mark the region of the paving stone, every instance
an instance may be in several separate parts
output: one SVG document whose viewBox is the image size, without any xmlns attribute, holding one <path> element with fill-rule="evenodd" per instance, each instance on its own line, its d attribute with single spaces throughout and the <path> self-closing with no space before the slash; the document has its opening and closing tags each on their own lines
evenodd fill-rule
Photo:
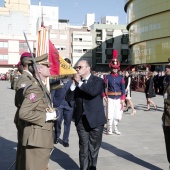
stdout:
<svg viewBox="0 0 170 170">
<path fill-rule="evenodd" d="M 97 169 L 101 170 L 163 170 L 168 169 L 168 162 L 166 156 L 165 144 L 164 139 L 161 123 L 161 119 L 163 111 L 163 97 L 158 95 L 152 100 L 159 106 L 157 111 L 152 110 L 148 112 L 145 112 L 146 106 L 146 101 L 145 94 L 140 92 L 132 92 L 132 100 L 137 111 L 136 115 L 130 116 L 131 109 L 127 112 L 123 114 L 122 120 L 119 124 L 119 129 L 123 135 L 118 136 L 114 134 L 110 135 L 103 134 L 103 140 L 99 154 Z M 7 81 L 0 81 L 1 106 L 0 115 L 0 154 L 1 152 L 0 161 L 0 170 L 4 170 L 8 169 L 15 159 L 16 149 L 17 143 L 17 133 L 16 128 L 13 122 L 14 117 L 16 109 L 14 105 L 14 99 L 15 91 L 10 89 L 10 83 Z M 79 170 L 79 156 L 78 138 L 74 122 L 72 122 L 70 136 L 70 147 L 66 148 L 60 143 L 54 145 L 54 150 L 51 156 L 49 164 L 50 164 L 50 170 Z"/>
</svg>

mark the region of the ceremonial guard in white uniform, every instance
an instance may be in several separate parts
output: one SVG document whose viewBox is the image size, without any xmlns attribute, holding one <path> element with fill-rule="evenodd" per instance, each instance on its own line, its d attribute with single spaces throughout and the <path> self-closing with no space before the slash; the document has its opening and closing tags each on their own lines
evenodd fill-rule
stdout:
<svg viewBox="0 0 170 170">
<path fill-rule="evenodd" d="M 120 135 L 121 133 L 119 132 L 117 127 L 120 120 L 121 120 L 123 112 L 123 108 L 125 97 L 125 82 L 123 76 L 118 74 L 118 70 L 120 69 L 120 63 L 117 58 L 118 54 L 116 50 L 114 50 L 113 53 L 113 58 L 109 64 L 109 66 L 111 69 L 111 73 L 105 76 L 104 78 L 104 82 L 105 86 L 103 94 L 104 100 L 106 104 L 106 108 L 107 126 L 107 134 L 111 134 L 110 135 L 114 132 L 115 134 Z M 112 123 L 114 123 L 114 131 L 112 131 Z"/>
</svg>

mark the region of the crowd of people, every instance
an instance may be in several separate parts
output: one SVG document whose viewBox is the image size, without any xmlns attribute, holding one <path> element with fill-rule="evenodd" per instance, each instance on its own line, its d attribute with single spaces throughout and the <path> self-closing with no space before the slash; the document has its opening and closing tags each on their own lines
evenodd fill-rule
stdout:
<svg viewBox="0 0 170 170">
<path fill-rule="evenodd" d="M 135 115 L 137 111 L 134 106 L 132 92 L 134 79 L 143 79 L 143 86 L 146 97 L 146 111 L 150 111 L 151 104 L 156 111 L 157 106 L 151 99 L 158 94 L 167 94 L 164 98 L 168 100 L 169 88 L 169 77 L 161 73 L 163 85 L 154 85 L 159 79 L 157 72 L 142 72 L 120 71 L 120 62 L 118 61 L 116 53 L 113 54 L 113 58 L 109 64 L 110 72 L 102 74 L 102 73 L 91 72 L 91 64 L 86 60 L 80 60 L 75 68 L 77 72 L 73 77 L 65 77 L 57 79 L 50 79 L 50 90 L 46 87 L 47 79 L 50 75 L 49 68 L 50 64 L 47 60 L 47 55 L 36 57 L 34 62 L 31 54 L 26 52 L 21 55 L 18 65 L 18 69 L 15 73 L 17 76 L 13 88 L 15 91 L 15 105 L 17 109 L 14 120 L 17 130 L 18 141 L 15 168 L 17 170 L 35 170 L 39 169 L 44 170 L 49 169 L 49 160 L 54 144 L 61 144 L 65 147 L 69 147 L 69 138 L 71 121 L 74 120 L 79 140 L 79 161 L 81 170 L 96 170 L 98 155 L 101 145 L 103 132 L 106 128 L 106 134 L 110 135 L 114 134 L 121 135 L 121 133 L 118 129 L 118 126 L 122 118 L 123 112 L 128 112 L 130 106 L 131 110 L 130 115 Z M 167 114 L 169 114 L 166 110 L 162 118 L 167 151 L 168 160 L 170 159 L 169 132 L 170 121 Z M 63 136 L 61 137 L 62 120 L 64 124 Z M 71 61 L 67 58 L 65 60 L 71 67 Z M 14 71 L 11 71 L 11 81 L 14 75 Z M 167 103 L 167 109 L 168 111 L 169 106 L 168 102 Z"/>
</svg>

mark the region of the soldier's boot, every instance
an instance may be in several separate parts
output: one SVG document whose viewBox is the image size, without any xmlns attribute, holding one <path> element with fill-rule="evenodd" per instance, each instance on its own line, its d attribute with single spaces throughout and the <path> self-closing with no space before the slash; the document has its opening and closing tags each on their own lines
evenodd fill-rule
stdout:
<svg viewBox="0 0 170 170">
<path fill-rule="evenodd" d="M 114 131 L 113 132 L 118 135 L 121 135 L 121 132 L 118 131 L 117 125 L 114 126 Z"/>
<path fill-rule="evenodd" d="M 109 121 L 108 119 L 107 128 L 107 133 L 108 135 L 112 135 L 112 119 L 110 119 Z"/>
</svg>

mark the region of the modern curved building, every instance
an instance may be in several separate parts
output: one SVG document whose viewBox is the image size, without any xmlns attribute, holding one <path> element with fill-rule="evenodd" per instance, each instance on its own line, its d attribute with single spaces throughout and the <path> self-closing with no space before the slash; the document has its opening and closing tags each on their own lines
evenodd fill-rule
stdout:
<svg viewBox="0 0 170 170">
<path fill-rule="evenodd" d="M 127 28 L 129 32 L 129 45 L 131 49 L 132 60 L 132 64 L 158 64 L 168 62 L 168 58 L 170 57 L 170 0 L 125 0 L 125 10 L 127 13 Z"/>
</svg>

